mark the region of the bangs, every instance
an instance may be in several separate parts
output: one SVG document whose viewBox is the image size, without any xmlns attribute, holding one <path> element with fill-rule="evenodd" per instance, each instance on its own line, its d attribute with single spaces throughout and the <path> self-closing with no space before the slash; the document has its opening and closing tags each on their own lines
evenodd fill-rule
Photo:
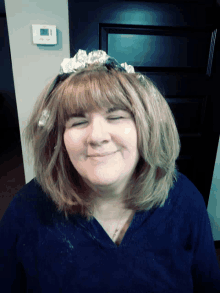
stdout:
<svg viewBox="0 0 220 293">
<path fill-rule="evenodd" d="M 80 72 L 70 76 L 66 84 L 65 83 L 60 103 L 59 110 L 62 121 L 62 123 L 66 123 L 70 117 L 74 114 L 82 113 L 86 113 L 92 111 L 99 111 L 104 109 L 108 109 L 112 107 L 117 107 L 124 110 L 128 111 L 132 113 L 132 106 L 129 101 L 131 98 L 126 93 L 124 89 L 125 85 L 123 86 L 119 81 L 117 77 L 110 72 L 107 72 L 104 68 L 103 70 L 99 69 L 100 70 L 94 71 L 83 70 Z"/>
</svg>

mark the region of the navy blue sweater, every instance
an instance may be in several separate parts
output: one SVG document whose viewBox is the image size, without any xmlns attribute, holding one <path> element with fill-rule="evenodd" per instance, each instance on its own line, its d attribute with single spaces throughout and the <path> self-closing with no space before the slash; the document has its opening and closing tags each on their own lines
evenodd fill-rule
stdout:
<svg viewBox="0 0 220 293">
<path fill-rule="evenodd" d="M 170 191 L 164 207 L 136 213 L 120 245 L 115 244 L 95 218 L 90 222 L 79 215 L 72 215 L 68 222 L 62 213 L 58 213 L 52 200 L 48 198 L 39 185 L 34 179 L 27 184 L 16 194 L 5 213 L 0 223 L 0 292 L 5 293 L 46 293 L 50 292 L 57 293 L 80 293 L 84 292 L 107 293 L 113 292 L 140 293 L 162 293 L 220 292 L 220 271 L 217 260 L 211 228 L 204 200 L 201 194 L 192 182 L 184 174 L 178 173 L 179 177 L 174 187 Z"/>
</svg>

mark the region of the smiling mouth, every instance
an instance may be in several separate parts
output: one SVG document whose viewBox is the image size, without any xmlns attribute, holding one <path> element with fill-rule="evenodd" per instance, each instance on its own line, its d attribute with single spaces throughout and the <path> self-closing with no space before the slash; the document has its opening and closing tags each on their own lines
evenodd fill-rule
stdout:
<svg viewBox="0 0 220 293">
<path fill-rule="evenodd" d="M 108 153 L 100 155 L 87 156 L 90 157 L 103 157 L 111 155 L 117 152 L 111 152 L 113 153 Z"/>
</svg>

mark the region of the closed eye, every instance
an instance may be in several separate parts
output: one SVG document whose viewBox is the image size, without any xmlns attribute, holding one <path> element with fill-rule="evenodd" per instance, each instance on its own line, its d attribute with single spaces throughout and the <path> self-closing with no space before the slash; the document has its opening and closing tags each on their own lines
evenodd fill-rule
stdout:
<svg viewBox="0 0 220 293">
<path fill-rule="evenodd" d="M 123 119 L 123 117 L 115 117 L 113 118 L 109 118 L 110 120 Z"/>
<path fill-rule="evenodd" d="M 111 118 L 107 118 L 110 120 L 114 120 L 123 119 L 123 117 L 115 117 Z M 74 124 L 71 126 L 76 126 L 81 125 L 85 123 L 88 123 L 86 122 L 82 122 L 80 123 Z"/>
</svg>

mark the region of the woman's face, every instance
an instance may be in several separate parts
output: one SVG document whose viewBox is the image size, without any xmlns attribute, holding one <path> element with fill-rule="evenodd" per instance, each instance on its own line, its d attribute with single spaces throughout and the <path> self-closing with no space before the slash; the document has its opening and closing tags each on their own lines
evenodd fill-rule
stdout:
<svg viewBox="0 0 220 293">
<path fill-rule="evenodd" d="M 78 117 L 73 116 L 67 121 L 64 136 L 64 143 L 71 162 L 84 181 L 93 187 L 100 188 L 108 187 L 113 190 L 123 190 L 132 175 L 139 160 L 139 155 L 137 145 L 137 132 L 133 117 L 129 112 L 112 107 L 112 110 L 108 110 L 100 112 L 93 112 L 82 114 Z"/>
</svg>

